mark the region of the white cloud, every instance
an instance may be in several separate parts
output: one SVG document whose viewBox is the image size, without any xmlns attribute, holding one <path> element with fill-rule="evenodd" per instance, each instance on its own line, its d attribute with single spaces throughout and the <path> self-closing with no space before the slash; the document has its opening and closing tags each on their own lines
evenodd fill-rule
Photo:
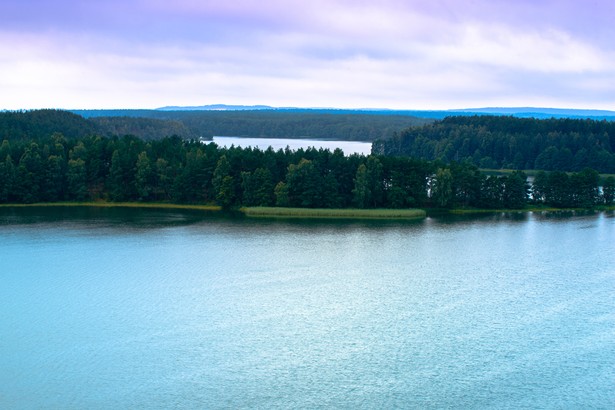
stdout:
<svg viewBox="0 0 615 410">
<path fill-rule="evenodd" d="M 536 32 L 517 31 L 504 27 L 471 25 L 463 28 L 460 33 L 459 40 L 452 44 L 439 44 L 431 47 L 431 50 L 425 50 L 425 54 L 430 54 L 442 61 L 469 64 L 480 64 L 517 70 L 559 73 L 611 70 L 615 68 L 613 61 L 592 46 L 576 40 L 565 33 L 556 31 Z"/>
<path fill-rule="evenodd" d="M 31 35 L 0 33 L 0 108 L 45 107 L 83 108 L 112 107 L 154 108 L 165 105 L 197 105 L 209 103 L 266 104 L 284 106 L 382 107 L 427 109 L 493 105 L 528 105 L 538 103 L 573 106 L 575 94 L 581 103 L 597 106 L 615 102 L 615 98 L 599 91 L 601 78 L 612 79 L 615 66 L 613 56 L 561 30 L 530 30 L 501 25 L 449 20 L 410 9 L 380 8 L 366 2 L 357 5 L 318 2 L 297 6 L 296 13 L 304 13 L 307 23 L 284 29 L 243 31 L 230 41 L 219 43 L 197 38 L 148 41 L 93 34 L 78 36 L 68 32 Z M 213 7 L 213 3 L 181 2 L 186 8 Z M 224 12 L 235 12 L 225 5 Z"/>
</svg>

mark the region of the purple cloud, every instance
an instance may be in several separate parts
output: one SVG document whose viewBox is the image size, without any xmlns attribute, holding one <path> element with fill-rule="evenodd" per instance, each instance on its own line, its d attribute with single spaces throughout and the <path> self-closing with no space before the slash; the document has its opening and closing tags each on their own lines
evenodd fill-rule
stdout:
<svg viewBox="0 0 615 410">
<path fill-rule="evenodd" d="M 461 2 L 455 0 L 423 1 L 386 0 L 379 2 L 340 0 L 289 1 L 275 0 L 264 1 L 133 0 L 94 2 L 73 1 L 7 0 L 0 3 L 0 89 L 0 108 L 59 106 L 67 107 L 188 105 L 216 102 L 308 106 L 387 106 L 397 108 L 443 108 L 487 105 L 540 104 L 615 108 L 615 49 L 615 4 L 605 1 L 514 1 L 480 0 Z"/>
</svg>

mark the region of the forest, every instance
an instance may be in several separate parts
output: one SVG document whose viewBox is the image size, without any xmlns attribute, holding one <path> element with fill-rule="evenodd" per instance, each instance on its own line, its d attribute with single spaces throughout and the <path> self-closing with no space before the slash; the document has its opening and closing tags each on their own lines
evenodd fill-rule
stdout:
<svg viewBox="0 0 615 410">
<path fill-rule="evenodd" d="M 15 139 L 36 140 L 45 138 L 56 132 L 62 133 L 67 138 L 79 138 L 91 135 L 113 136 L 118 135 L 133 135 L 145 140 L 161 139 L 167 136 L 176 135 L 186 139 L 198 138 L 197 134 L 180 122 L 171 120 L 135 117 L 104 117 L 88 119 L 76 114 L 62 110 L 42 109 L 44 110 L 17 111 L 0 112 L 0 139 L 17 140 Z"/>
<path fill-rule="evenodd" d="M 596 170 L 586 169 L 570 174 L 559 171 L 538 173 L 531 190 L 526 175 L 520 170 L 501 176 L 483 174 L 471 161 L 432 161 L 409 157 L 344 155 L 340 149 L 333 151 L 318 149 L 283 150 L 242 148 L 221 148 L 215 144 L 173 137 L 147 141 L 133 136 L 107 137 L 93 135 L 69 138 L 58 132 L 50 136 L 36 139 L 4 139 L 0 145 L 0 203 L 26 203 L 68 201 L 120 201 L 218 204 L 227 209 L 243 206 L 271 206 L 317 208 L 451 208 L 468 207 L 502 209 L 521 209 L 530 204 L 561 207 L 590 207 L 613 204 L 615 181 L 612 176 L 602 181 Z"/>
<path fill-rule="evenodd" d="M 450 117 L 421 126 L 408 128 L 392 138 L 376 140 L 373 144 L 372 153 L 390 156 L 406 156 L 429 160 L 469 162 L 483 169 L 516 169 L 578 172 L 586 168 L 591 168 L 603 173 L 615 173 L 615 122 L 603 120 L 599 121 L 587 119 L 541 119 L 483 115 L 481 116 L 458 116 Z"/>
<path fill-rule="evenodd" d="M 320 110 L 316 109 L 273 109 L 271 110 L 207 111 L 115 110 L 82 110 L 74 112 L 95 122 L 112 121 L 122 118 L 127 122 L 134 118 L 151 119 L 182 124 L 194 136 L 210 139 L 214 136 L 224 136 L 282 138 L 306 138 L 350 141 L 371 141 L 381 138 L 388 138 L 409 127 L 424 125 L 434 120 L 393 112 L 378 112 L 324 109 Z M 139 135 L 140 129 L 134 122 L 135 130 L 124 134 Z"/>
<path fill-rule="evenodd" d="M 80 137 L 95 134 L 110 137 L 115 136 L 132 135 L 147 140 L 160 139 L 167 136 L 178 136 L 184 139 L 210 139 L 214 136 L 268 137 L 273 138 L 309 138 L 334 140 L 371 141 L 380 138 L 388 138 L 408 127 L 426 124 L 433 120 L 392 113 L 375 113 L 356 111 L 332 110 L 266 110 L 244 111 L 168 111 L 146 110 L 79 110 L 72 112 L 61 110 L 44 109 L 42 110 L 0 112 L 0 139 L 35 138 L 44 138 L 55 132 L 60 132 L 69 138 Z"/>
</svg>

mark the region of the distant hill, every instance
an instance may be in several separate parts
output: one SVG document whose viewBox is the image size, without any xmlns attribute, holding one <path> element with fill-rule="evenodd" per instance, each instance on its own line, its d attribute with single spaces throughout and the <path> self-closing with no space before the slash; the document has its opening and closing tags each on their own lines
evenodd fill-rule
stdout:
<svg viewBox="0 0 615 410">
<path fill-rule="evenodd" d="M 240 105 L 213 104 L 200 106 L 169 106 L 159 108 L 155 111 L 240 111 L 273 110 L 290 112 L 294 111 L 298 112 L 357 113 L 380 115 L 394 115 L 411 116 L 420 118 L 441 119 L 453 115 L 461 116 L 468 115 L 508 115 L 523 118 L 585 118 L 615 120 L 615 111 L 603 110 L 554 108 L 522 107 L 497 107 L 469 108 L 445 110 L 400 110 L 380 108 L 347 109 L 327 108 L 274 107 L 266 105 L 254 105 L 250 106 Z"/>
<path fill-rule="evenodd" d="M 263 105 L 255 105 L 251 106 L 239 105 L 213 104 L 214 105 L 192 106 L 168 106 L 159 108 L 156 110 L 163 111 L 235 111 L 258 110 L 266 110 L 275 109 L 274 107 Z"/>
<path fill-rule="evenodd" d="M 55 133 L 59 133 L 70 139 L 75 139 L 93 135 L 112 136 L 132 135 L 146 140 L 159 139 L 169 136 L 177 135 L 185 139 L 197 138 L 196 134 L 191 131 L 181 122 L 169 120 L 134 117 L 96 117 L 87 119 L 80 115 L 68 111 L 44 109 L 43 110 L 21 111 L 12 111 L 0 112 L 0 140 L 39 139 L 47 138 Z"/>
<path fill-rule="evenodd" d="M 72 138 L 79 138 L 99 132 L 98 127 L 93 123 L 87 120 L 81 116 L 67 111 L 47 109 L 42 110 L 22 111 L 12 111 L 0 112 L 0 140 L 9 139 L 9 140 L 22 139 L 36 139 L 48 137 L 55 133 L 62 133 L 65 137 Z"/>
<path fill-rule="evenodd" d="M 186 125 L 179 121 L 160 119 L 137 117 L 95 117 L 88 120 L 97 126 L 99 133 L 108 136 L 120 136 L 129 135 L 136 136 L 145 140 L 156 140 L 171 136 L 178 136 L 184 139 L 197 139 L 198 135 L 187 127 Z"/>
<path fill-rule="evenodd" d="M 540 118 L 606 118 L 615 119 L 615 111 L 602 110 L 580 109 L 547 108 L 525 107 L 487 107 L 485 108 L 474 108 L 455 110 L 450 110 L 449 113 L 487 114 L 494 115 L 511 115 L 516 117 L 531 118 L 529 117 Z"/>
<path fill-rule="evenodd" d="M 408 127 L 424 125 L 434 120 L 426 117 L 421 118 L 404 113 L 393 111 L 375 111 L 316 109 L 281 109 L 233 110 L 187 110 L 182 111 L 168 110 L 76 110 L 72 112 L 92 119 L 103 117 L 146 118 L 180 122 L 194 135 L 205 138 L 216 136 L 265 137 L 272 138 L 305 138 L 358 141 L 372 141 L 379 138 L 387 138 Z"/>
<path fill-rule="evenodd" d="M 315 109 L 295 108 L 275 108 L 263 105 L 247 106 L 218 104 L 198 107 L 177 107 L 183 110 L 164 109 L 154 110 L 78 110 L 71 111 L 55 110 L 10 111 L 0 112 L 0 139 L 33 138 L 46 137 L 58 131 L 70 139 L 91 135 L 114 136 L 132 135 L 145 139 L 157 139 L 173 135 L 186 139 L 210 138 L 216 136 L 266 137 L 274 138 L 307 138 L 337 140 L 371 141 L 389 138 L 410 127 L 419 127 L 450 116 L 465 117 L 492 115 L 504 117 L 547 119 L 554 118 L 605 120 L 615 123 L 615 111 L 524 107 L 512 108 L 475 108 L 445 111 L 407 111 L 380 109 L 351 110 L 322 108 Z"/>
<path fill-rule="evenodd" d="M 169 136 L 178 136 L 184 139 L 210 138 L 214 136 L 231 136 L 285 138 L 309 138 L 331 140 L 364 141 L 372 141 L 379 138 L 388 138 L 408 127 L 424 125 L 433 120 L 405 115 L 398 115 L 388 112 L 384 115 L 365 112 L 334 110 L 205 110 L 183 111 L 133 110 L 77 110 L 72 112 L 59 110 L 33 110 L 28 111 L 0 112 L 0 140 L 31 139 L 46 138 L 57 132 L 68 138 L 79 138 L 91 135 L 112 136 L 132 135 L 146 140 L 159 139 Z"/>
</svg>

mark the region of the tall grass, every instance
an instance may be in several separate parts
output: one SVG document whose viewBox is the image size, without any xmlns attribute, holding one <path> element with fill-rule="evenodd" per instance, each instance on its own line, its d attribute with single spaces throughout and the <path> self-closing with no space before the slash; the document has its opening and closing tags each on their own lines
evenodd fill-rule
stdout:
<svg viewBox="0 0 615 410">
<path fill-rule="evenodd" d="M 239 210 L 248 217 L 269 217 L 292 218 L 325 218 L 348 219 L 421 219 L 426 217 L 426 211 L 419 209 L 323 209 L 301 208 L 263 207 L 246 207 Z"/>
</svg>

